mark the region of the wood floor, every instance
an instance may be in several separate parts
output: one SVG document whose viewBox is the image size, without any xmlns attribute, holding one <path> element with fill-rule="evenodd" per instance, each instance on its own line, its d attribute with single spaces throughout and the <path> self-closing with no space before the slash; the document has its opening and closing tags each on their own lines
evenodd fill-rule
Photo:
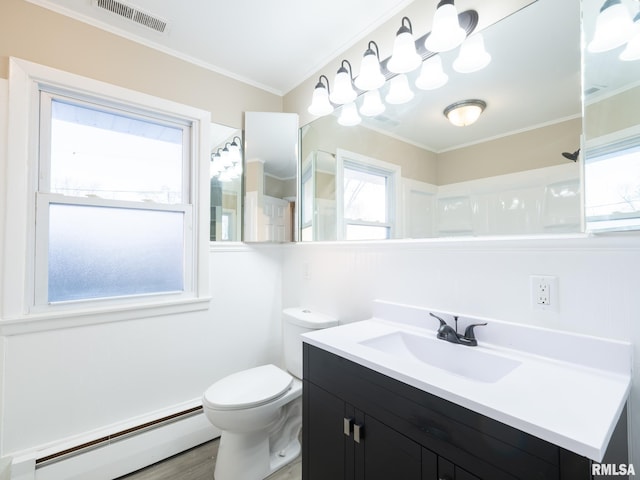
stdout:
<svg viewBox="0 0 640 480">
<path fill-rule="evenodd" d="M 119 478 L 118 480 L 213 480 L 213 476 L 219 441 L 216 439 L 160 462 L 128 475 Z M 293 462 L 270 476 L 267 480 L 301 480 L 301 458 L 299 457 Z"/>
</svg>

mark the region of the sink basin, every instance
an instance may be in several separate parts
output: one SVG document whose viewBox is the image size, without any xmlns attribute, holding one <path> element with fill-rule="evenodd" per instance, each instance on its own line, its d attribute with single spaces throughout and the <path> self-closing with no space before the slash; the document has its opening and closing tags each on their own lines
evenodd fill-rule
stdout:
<svg viewBox="0 0 640 480">
<path fill-rule="evenodd" d="M 491 383 L 498 381 L 519 366 L 521 362 L 513 359 L 492 354 L 478 349 L 480 347 L 470 347 L 451 343 L 441 340 L 400 331 L 361 341 L 360 344 L 402 359 L 417 361 L 475 381 Z"/>
</svg>

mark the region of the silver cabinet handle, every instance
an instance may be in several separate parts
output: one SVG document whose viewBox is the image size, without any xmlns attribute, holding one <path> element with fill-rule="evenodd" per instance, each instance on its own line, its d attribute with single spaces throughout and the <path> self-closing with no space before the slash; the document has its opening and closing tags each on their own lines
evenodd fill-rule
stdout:
<svg viewBox="0 0 640 480">
<path fill-rule="evenodd" d="M 343 421 L 343 431 L 346 436 L 350 436 L 352 430 L 352 426 L 354 421 L 352 418 L 344 418 Z"/>
<path fill-rule="evenodd" d="M 354 440 L 356 443 L 360 443 L 363 435 L 363 426 L 359 424 L 354 424 Z"/>
</svg>

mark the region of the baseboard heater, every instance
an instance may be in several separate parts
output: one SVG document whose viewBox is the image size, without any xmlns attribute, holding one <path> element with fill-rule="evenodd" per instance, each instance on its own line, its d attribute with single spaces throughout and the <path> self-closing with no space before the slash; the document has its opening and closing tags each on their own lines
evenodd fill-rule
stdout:
<svg viewBox="0 0 640 480">
<path fill-rule="evenodd" d="M 173 422 L 179 421 L 194 415 L 199 414 L 204 410 L 201 405 L 144 423 L 91 441 L 36 459 L 35 463 L 36 469 L 86 452 L 87 451 L 99 448 L 111 443 L 122 440 L 128 437 L 166 425 Z"/>
</svg>

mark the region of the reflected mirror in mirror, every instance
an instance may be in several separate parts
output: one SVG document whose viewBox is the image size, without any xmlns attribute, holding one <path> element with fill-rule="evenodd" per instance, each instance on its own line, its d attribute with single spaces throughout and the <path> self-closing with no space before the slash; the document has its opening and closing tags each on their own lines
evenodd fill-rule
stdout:
<svg viewBox="0 0 640 480">
<path fill-rule="evenodd" d="M 578 232 L 583 229 L 582 193 L 580 163 L 562 154 L 579 150 L 582 131 L 580 24 L 580 0 L 538 0 L 481 31 L 490 62 L 481 70 L 462 74 L 452 68 L 461 48 L 437 54 L 449 81 L 436 89 L 422 90 L 416 84 L 421 68 L 407 75 L 415 97 L 402 105 L 385 102 L 392 80 L 379 89 L 386 110 L 368 118 L 362 114 L 363 94 L 355 101 L 361 117 L 354 127 L 339 124 L 340 109 L 301 128 L 300 240 L 330 240 L 505 235 L 528 235 Z M 487 106 L 474 124 L 463 127 L 453 126 L 442 113 L 450 105 L 465 99 L 481 99 Z M 482 19 L 483 2 L 470 2 Z M 374 39 L 377 43 L 393 39 Z"/>
<path fill-rule="evenodd" d="M 296 201 L 297 193 L 298 139 L 298 114 L 265 112 L 245 112 L 245 138 L 246 144 L 245 157 L 244 218 L 244 242 L 289 242 L 294 241 Z"/>
<path fill-rule="evenodd" d="M 242 132 L 237 129 L 213 123 L 210 127 L 211 152 L 210 173 L 210 241 L 240 241 L 242 225 L 242 197 L 241 193 L 242 185 Z"/>
<path fill-rule="evenodd" d="M 587 47 L 584 53 L 584 80 L 585 112 L 584 142 L 585 212 L 589 231 L 640 229 L 640 3 L 635 0 L 623 0 L 615 6 L 621 16 L 618 24 L 611 33 L 598 27 L 598 19 L 604 0 L 583 0 L 583 32 Z"/>
</svg>

